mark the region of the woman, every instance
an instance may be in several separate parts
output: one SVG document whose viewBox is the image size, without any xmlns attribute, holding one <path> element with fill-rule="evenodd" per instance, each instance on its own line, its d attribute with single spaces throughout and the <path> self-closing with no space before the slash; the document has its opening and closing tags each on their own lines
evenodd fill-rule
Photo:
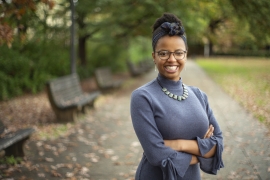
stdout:
<svg viewBox="0 0 270 180">
<path fill-rule="evenodd" d="M 137 89 L 133 91 L 131 98 L 131 115 L 134 128 L 138 138 L 143 148 L 144 152 L 143 156 L 136 173 L 136 180 L 181 180 L 183 179 L 200 180 L 200 169 L 209 174 L 216 174 L 219 169 L 223 167 L 222 157 L 223 145 L 222 133 L 209 105 L 206 94 L 196 87 L 184 85 L 180 76 L 180 74 L 186 63 L 187 45 L 184 28 L 180 20 L 172 14 L 166 13 L 158 19 L 157 19 L 153 27 L 153 34 L 152 43 L 153 51 L 152 55 L 155 65 L 159 72 L 157 78 Z"/>
</svg>

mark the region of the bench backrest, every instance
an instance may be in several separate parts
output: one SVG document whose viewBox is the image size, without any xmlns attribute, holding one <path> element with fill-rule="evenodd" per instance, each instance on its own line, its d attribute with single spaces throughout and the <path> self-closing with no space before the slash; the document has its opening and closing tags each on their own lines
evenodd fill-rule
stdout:
<svg viewBox="0 0 270 180">
<path fill-rule="evenodd" d="M 101 68 L 97 68 L 95 71 L 95 77 L 97 81 L 98 85 L 102 87 L 102 86 L 113 82 L 113 78 L 112 76 L 111 69 L 108 67 L 103 67 Z"/>
<path fill-rule="evenodd" d="M 55 79 L 52 80 L 47 83 L 47 87 L 51 96 L 51 97 L 56 104 L 61 106 L 64 102 L 74 99 L 74 97 L 78 97 L 82 94 L 83 94 L 80 83 L 79 78 L 77 74 L 73 74 L 65 76 Z"/>
</svg>

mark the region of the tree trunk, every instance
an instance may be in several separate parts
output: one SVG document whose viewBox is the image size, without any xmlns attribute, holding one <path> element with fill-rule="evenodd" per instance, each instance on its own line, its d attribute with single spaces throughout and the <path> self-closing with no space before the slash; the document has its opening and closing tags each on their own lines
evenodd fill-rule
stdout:
<svg viewBox="0 0 270 180">
<path fill-rule="evenodd" d="M 84 65 L 83 66 L 87 64 L 86 53 L 86 43 L 87 37 L 85 36 L 81 37 L 79 37 L 78 53 L 80 61 L 80 65 Z"/>
<path fill-rule="evenodd" d="M 213 55 L 213 44 L 211 40 L 209 40 L 209 54 L 210 56 Z"/>
</svg>

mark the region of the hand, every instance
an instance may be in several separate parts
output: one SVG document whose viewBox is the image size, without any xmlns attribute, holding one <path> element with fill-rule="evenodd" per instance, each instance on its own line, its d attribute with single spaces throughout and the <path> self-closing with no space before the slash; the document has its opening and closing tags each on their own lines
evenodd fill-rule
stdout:
<svg viewBox="0 0 270 180">
<path fill-rule="evenodd" d="M 192 155 L 191 162 L 190 160 L 190 165 L 193 165 L 199 163 L 199 161 L 197 157 L 198 156 Z"/>
<path fill-rule="evenodd" d="M 209 128 L 204 136 L 204 139 L 209 138 L 213 135 L 214 129 L 213 125 L 210 125 Z"/>
</svg>

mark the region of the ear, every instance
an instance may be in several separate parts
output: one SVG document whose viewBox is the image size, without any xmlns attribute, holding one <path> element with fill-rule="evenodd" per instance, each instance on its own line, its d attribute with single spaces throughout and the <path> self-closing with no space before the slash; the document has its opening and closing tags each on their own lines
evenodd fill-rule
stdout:
<svg viewBox="0 0 270 180">
<path fill-rule="evenodd" d="M 152 56 L 154 63 L 156 63 L 155 60 L 155 54 L 156 53 L 152 52 Z"/>
</svg>

